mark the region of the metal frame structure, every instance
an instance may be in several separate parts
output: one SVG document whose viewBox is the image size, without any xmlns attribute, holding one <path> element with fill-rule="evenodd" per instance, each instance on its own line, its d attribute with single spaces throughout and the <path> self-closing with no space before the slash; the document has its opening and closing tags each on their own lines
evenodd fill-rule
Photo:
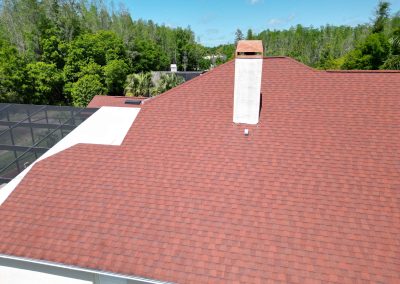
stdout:
<svg viewBox="0 0 400 284">
<path fill-rule="evenodd" d="M 96 111 L 98 108 L 80 108 L 65 106 L 30 105 L 16 104 L 8 104 L 0 103 L 0 184 L 8 182 L 59 141 Z"/>
</svg>

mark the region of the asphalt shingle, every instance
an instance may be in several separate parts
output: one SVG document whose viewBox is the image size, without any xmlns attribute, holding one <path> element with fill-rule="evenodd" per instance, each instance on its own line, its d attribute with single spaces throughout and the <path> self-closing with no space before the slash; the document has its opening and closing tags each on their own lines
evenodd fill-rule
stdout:
<svg viewBox="0 0 400 284">
<path fill-rule="evenodd" d="M 0 253 L 49 261 L 179 283 L 267 283 L 271 282 L 310 283 L 353 283 L 357 281 L 395 283 L 400 282 L 400 118 L 400 72 L 334 72 L 316 71 L 288 58 L 264 58 L 262 87 L 262 107 L 259 124 L 255 126 L 236 125 L 232 123 L 234 62 L 230 62 L 144 103 L 140 112 L 121 146 L 78 145 L 37 163 L 7 200 L 0 208 Z M 243 128 L 249 128 L 250 136 L 243 136 Z"/>
</svg>

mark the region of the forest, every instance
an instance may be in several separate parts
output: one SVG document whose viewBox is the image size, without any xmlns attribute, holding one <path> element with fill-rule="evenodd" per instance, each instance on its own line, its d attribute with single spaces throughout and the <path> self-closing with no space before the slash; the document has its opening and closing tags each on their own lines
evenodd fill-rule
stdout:
<svg viewBox="0 0 400 284">
<path fill-rule="evenodd" d="M 85 106 L 95 94 L 123 95 L 128 75 L 156 70 L 168 70 L 171 63 L 177 63 L 179 70 L 204 70 L 209 68 L 209 61 L 203 59 L 207 49 L 196 42 L 194 32 L 189 28 L 170 28 L 164 25 L 158 25 L 151 21 L 138 20 L 134 21 L 124 7 L 113 8 L 99 1 L 71 0 L 0 0 L 0 102 L 7 102 Z M 133 79 L 141 76 L 128 76 Z"/>
<path fill-rule="evenodd" d="M 233 58 L 236 41 L 242 39 L 263 39 L 266 55 L 277 55 L 290 56 L 310 66 L 321 69 L 400 69 L 400 13 L 391 13 L 389 2 L 378 2 L 374 18 L 371 22 L 354 27 L 346 26 L 325 26 L 317 28 L 298 25 L 287 30 L 266 30 L 256 34 L 250 29 L 245 36 L 239 28 L 232 43 L 215 47 L 206 47 L 196 42 L 194 33 L 189 26 L 173 28 L 158 24 L 150 20 L 133 20 L 127 9 L 122 6 L 116 7 L 98 0 L 0 0 L 0 102 L 85 106 L 95 94 L 149 96 L 158 94 L 182 82 L 179 78 L 164 76 L 159 86 L 152 86 L 149 82 L 149 71 L 157 71 L 168 70 L 171 63 L 177 63 L 179 70 L 206 70 Z M 207 59 L 206 55 L 223 55 L 214 61 Z"/>
<path fill-rule="evenodd" d="M 358 69 L 363 70 L 386 69 L 400 69 L 400 11 L 393 13 L 390 12 L 390 2 L 380 1 L 378 3 L 371 23 L 367 23 L 353 27 L 349 26 L 334 26 L 328 25 L 317 28 L 298 25 L 286 30 L 266 30 L 255 35 L 250 28 L 247 32 L 245 36 L 239 28 L 236 32 L 235 42 L 241 39 L 258 39 L 263 41 L 266 56 L 288 56 L 296 59 L 309 66 L 320 69 Z M 212 48 L 212 52 L 224 54 L 228 58 L 232 58 L 235 47 L 233 43 Z"/>
</svg>

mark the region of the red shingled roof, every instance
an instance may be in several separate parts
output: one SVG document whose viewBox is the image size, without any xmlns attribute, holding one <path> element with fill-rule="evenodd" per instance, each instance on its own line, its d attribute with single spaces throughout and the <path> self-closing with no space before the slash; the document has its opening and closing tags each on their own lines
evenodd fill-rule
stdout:
<svg viewBox="0 0 400 284">
<path fill-rule="evenodd" d="M 93 98 L 87 107 L 92 108 L 98 108 L 104 106 L 128 107 L 140 107 L 140 105 L 128 104 L 125 103 L 125 101 L 130 100 L 142 100 L 142 101 L 149 98 L 141 97 L 136 97 L 116 96 L 106 96 L 98 95 L 94 97 Z"/>
<path fill-rule="evenodd" d="M 121 146 L 78 145 L 37 163 L 0 209 L 0 253 L 180 283 L 219 283 L 223 282 L 264 283 L 269 281 L 299 283 L 321 282 L 328 283 L 353 283 L 357 281 L 399 283 L 400 279 L 400 130 L 400 73 L 333 73 L 312 70 L 288 58 L 265 58 L 263 68 L 262 107 L 259 125 L 249 127 L 232 123 L 234 65 L 232 61 L 145 103 Z M 249 137 L 243 135 L 244 126 L 251 129 Z"/>
</svg>

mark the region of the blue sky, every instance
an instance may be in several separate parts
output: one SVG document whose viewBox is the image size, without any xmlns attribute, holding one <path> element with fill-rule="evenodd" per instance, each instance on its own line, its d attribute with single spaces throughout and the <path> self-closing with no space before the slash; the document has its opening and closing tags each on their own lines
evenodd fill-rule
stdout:
<svg viewBox="0 0 400 284">
<path fill-rule="evenodd" d="M 245 35 L 248 28 L 252 28 L 256 33 L 266 29 L 283 29 L 298 24 L 317 27 L 327 24 L 338 25 L 353 25 L 369 22 L 377 5 L 378 0 L 124 0 L 122 1 L 129 10 L 134 19 L 150 19 L 159 24 L 163 24 L 173 27 L 179 26 L 184 27 L 190 26 L 202 44 L 209 46 L 232 42 L 237 28 L 241 28 Z M 400 11 L 400 0 L 391 0 L 392 12 Z"/>
</svg>

